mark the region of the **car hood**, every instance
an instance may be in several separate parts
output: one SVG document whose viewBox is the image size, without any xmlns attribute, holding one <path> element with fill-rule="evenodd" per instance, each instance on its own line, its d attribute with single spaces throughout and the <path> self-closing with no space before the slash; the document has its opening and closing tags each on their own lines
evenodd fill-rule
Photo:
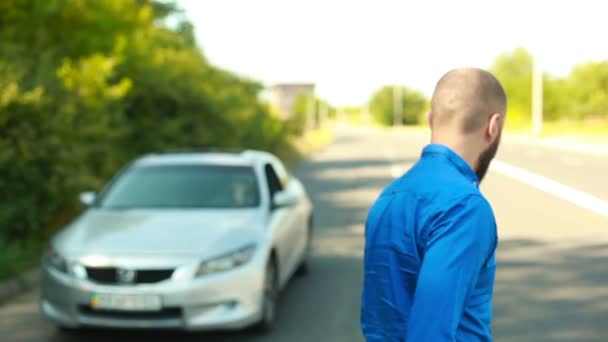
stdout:
<svg viewBox="0 0 608 342">
<path fill-rule="evenodd" d="M 259 209 L 219 210 L 118 210 L 90 209 L 56 237 L 54 243 L 57 250 L 70 258 L 76 258 L 88 255 L 150 257 L 179 256 L 214 257 L 259 240 L 263 233 L 264 219 L 263 211 Z"/>
</svg>

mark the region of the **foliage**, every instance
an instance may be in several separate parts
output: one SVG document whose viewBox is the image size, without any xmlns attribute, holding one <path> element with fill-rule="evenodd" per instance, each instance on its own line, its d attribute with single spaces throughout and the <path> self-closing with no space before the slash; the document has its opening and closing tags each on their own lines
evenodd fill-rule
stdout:
<svg viewBox="0 0 608 342">
<path fill-rule="evenodd" d="M 184 20 L 171 30 L 163 21 L 177 11 L 175 4 L 165 1 L 139 0 L 14 0 L 0 2 L 0 38 L 4 45 L 0 52 L 0 223 L 0 242 L 13 246 L 12 255 L 27 241 L 40 241 L 68 221 L 78 209 L 75 199 L 78 191 L 100 188 L 124 163 L 138 155 L 155 151 L 213 146 L 257 148 L 288 153 L 288 133 L 284 124 L 270 114 L 266 105 L 257 100 L 262 85 L 211 65 L 195 44 L 192 24 Z"/>
<path fill-rule="evenodd" d="M 545 121 L 564 121 L 598 119 L 608 119 L 608 61 L 601 62 L 590 62 L 576 65 L 567 77 L 554 77 L 545 73 L 543 77 L 543 112 Z M 524 49 L 520 48 L 510 52 L 501 54 L 490 69 L 502 83 L 507 94 L 509 106 L 509 118 L 507 122 L 527 123 L 531 122 L 531 105 L 533 56 Z"/>
<path fill-rule="evenodd" d="M 413 125 L 418 124 L 428 105 L 428 101 L 422 93 L 410 89 L 406 87 L 401 87 L 401 108 L 402 118 L 401 122 L 406 125 Z M 394 112 L 395 114 L 394 97 L 395 93 L 394 86 L 385 86 L 374 93 L 370 101 L 370 110 L 372 115 L 380 124 L 387 125 L 392 125 L 394 122 Z"/>
<path fill-rule="evenodd" d="M 600 62 L 589 62 L 575 66 L 566 81 L 571 101 L 570 105 L 572 118 L 579 119 L 601 118 L 608 119 L 608 60 Z"/>
<path fill-rule="evenodd" d="M 297 95 L 294 101 L 292 108 L 292 116 L 288 119 L 287 124 L 289 131 L 297 135 L 302 135 L 306 129 L 308 113 L 311 111 L 310 107 L 312 102 L 311 97 L 312 95 L 306 93 L 302 93 Z M 314 101 L 316 104 L 316 98 Z"/>
<path fill-rule="evenodd" d="M 292 115 L 287 122 L 287 127 L 289 132 L 298 135 L 302 135 L 306 129 L 309 120 L 308 115 L 310 111 L 313 115 L 310 119 L 315 126 L 315 128 L 318 128 L 321 120 L 336 117 L 336 109 L 333 107 L 326 101 L 308 93 L 302 93 L 297 95 L 292 106 Z M 322 107 L 326 109 L 326 117 L 323 117 Z"/>
<path fill-rule="evenodd" d="M 531 118 L 531 101 L 532 85 L 533 57 L 529 52 L 522 48 L 518 48 L 513 51 L 501 54 L 496 59 L 490 70 L 498 79 L 504 87 L 508 100 L 508 123 L 530 122 Z"/>
<path fill-rule="evenodd" d="M 566 123 L 581 122 L 595 122 L 602 123 L 608 121 L 608 61 L 589 62 L 576 65 L 566 77 L 556 77 L 544 72 L 543 77 L 543 117 L 545 121 L 552 122 L 561 121 Z M 500 54 L 489 69 L 499 80 L 503 86 L 507 95 L 508 103 L 508 114 L 507 125 L 512 128 L 527 128 L 531 124 L 533 55 L 523 48 L 518 48 L 511 51 Z M 370 102 L 372 115 L 380 123 L 386 125 L 392 125 L 394 121 L 393 86 L 385 86 L 375 93 Z M 403 120 L 405 124 L 413 124 L 422 122 L 422 113 L 428 107 L 428 103 L 420 93 L 403 88 Z"/>
</svg>

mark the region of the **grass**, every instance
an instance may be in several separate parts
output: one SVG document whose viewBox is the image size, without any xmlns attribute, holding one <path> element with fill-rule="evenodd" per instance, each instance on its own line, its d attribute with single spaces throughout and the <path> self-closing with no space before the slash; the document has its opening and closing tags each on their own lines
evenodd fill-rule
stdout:
<svg viewBox="0 0 608 342">
<path fill-rule="evenodd" d="M 578 141 L 592 143 L 608 143 L 608 120 L 597 120 L 593 121 L 566 121 L 544 122 L 540 136 L 546 138 L 565 138 Z M 532 134 L 532 124 L 520 122 L 512 123 L 507 122 L 507 125 L 504 130 L 509 133 L 520 134 Z"/>
<path fill-rule="evenodd" d="M 292 138 L 290 147 L 285 150 L 279 151 L 278 155 L 288 166 L 294 166 L 306 156 L 313 154 L 329 144 L 333 141 L 334 135 L 333 129 L 328 126 L 321 128 L 312 130 L 307 132 L 302 136 Z"/>
<path fill-rule="evenodd" d="M 600 120 L 602 121 L 572 122 L 565 121 L 557 122 L 544 123 L 542 135 L 548 137 L 560 136 L 583 140 L 591 142 L 603 142 L 608 143 L 608 120 Z"/>
<path fill-rule="evenodd" d="M 296 141 L 296 146 L 301 153 L 305 155 L 317 152 L 320 149 L 328 145 L 333 140 L 334 136 L 333 130 L 329 127 L 325 127 L 320 129 L 312 130 L 308 132 L 302 137 Z"/>
</svg>

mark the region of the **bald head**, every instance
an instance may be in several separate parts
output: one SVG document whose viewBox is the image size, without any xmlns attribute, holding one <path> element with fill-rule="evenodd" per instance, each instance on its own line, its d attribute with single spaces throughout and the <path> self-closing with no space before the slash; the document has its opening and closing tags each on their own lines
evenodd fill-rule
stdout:
<svg viewBox="0 0 608 342">
<path fill-rule="evenodd" d="M 497 113 L 504 116 L 506 112 L 506 94 L 499 81 L 490 73 L 484 70 L 473 68 L 463 68 L 450 71 L 443 76 L 437 84 L 431 101 L 432 125 L 432 130 L 440 130 L 445 128 L 457 131 L 462 134 L 470 134 L 480 131 L 492 114 Z"/>
</svg>

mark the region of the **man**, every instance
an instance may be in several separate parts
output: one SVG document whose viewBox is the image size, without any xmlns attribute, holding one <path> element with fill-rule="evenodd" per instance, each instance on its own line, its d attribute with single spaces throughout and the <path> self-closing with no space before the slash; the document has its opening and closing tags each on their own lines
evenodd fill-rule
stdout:
<svg viewBox="0 0 608 342">
<path fill-rule="evenodd" d="M 495 275 L 495 252 L 497 245 L 496 223 L 491 207 L 478 189 L 498 148 L 506 111 L 506 95 L 499 81 L 489 72 L 472 68 L 451 70 L 441 78 L 436 86 L 427 118 L 432 132 L 431 144 L 425 147 L 420 160 L 409 171 L 386 188 L 371 208 L 366 223 L 365 272 L 361 318 L 362 329 L 367 341 L 441 342 L 446 341 L 492 341 L 491 329 L 493 284 Z"/>
</svg>

